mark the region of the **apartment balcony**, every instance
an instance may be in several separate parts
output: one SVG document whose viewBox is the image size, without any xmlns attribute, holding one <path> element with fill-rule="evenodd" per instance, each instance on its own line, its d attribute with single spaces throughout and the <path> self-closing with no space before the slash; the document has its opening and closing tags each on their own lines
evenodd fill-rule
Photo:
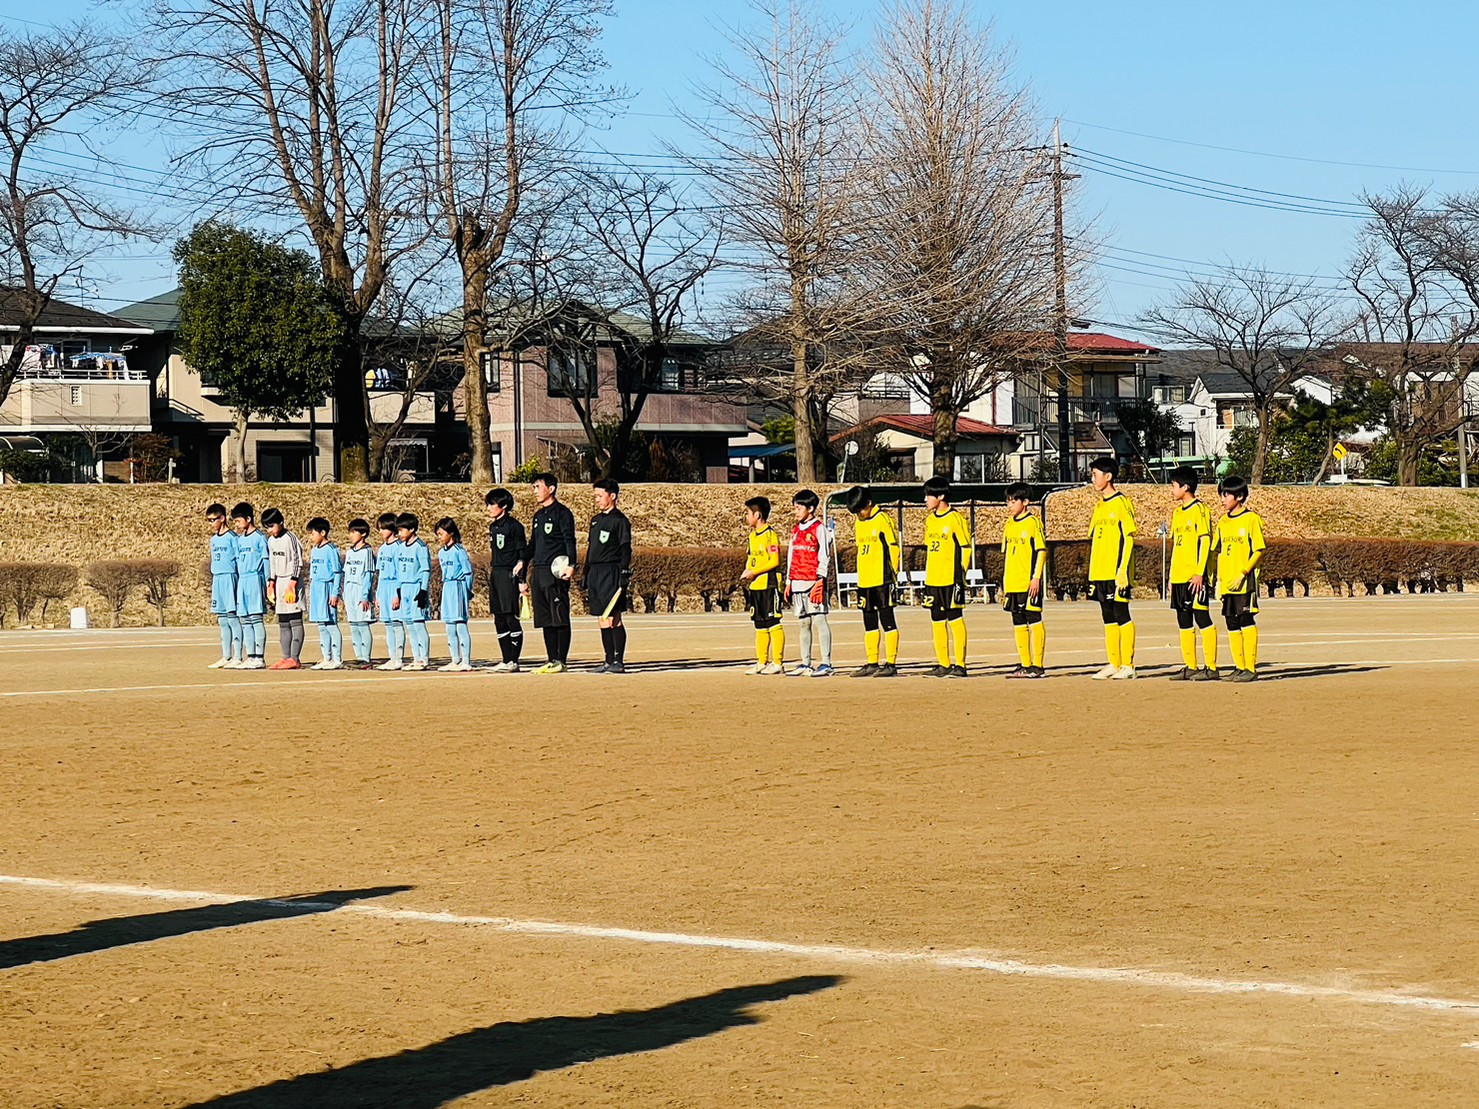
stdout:
<svg viewBox="0 0 1479 1109">
<path fill-rule="evenodd" d="M 1139 403 L 1136 397 L 1101 397 L 1070 395 L 1067 399 L 1069 424 L 1095 424 L 1107 427 L 1120 426 L 1119 405 Z M 1034 428 L 1039 426 L 1056 427 L 1059 419 L 1059 406 L 1055 396 L 1050 396 L 1041 401 L 1034 397 L 1016 398 L 1013 402 L 1013 426 L 1020 428 Z"/>
<path fill-rule="evenodd" d="M 21 433 L 51 432 L 60 433 L 105 430 L 123 433 L 151 431 L 151 383 L 146 373 L 117 365 L 86 369 L 67 367 L 24 370 L 14 382 L 10 394 L 0 408 L 0 428 Z"/>
</svg>

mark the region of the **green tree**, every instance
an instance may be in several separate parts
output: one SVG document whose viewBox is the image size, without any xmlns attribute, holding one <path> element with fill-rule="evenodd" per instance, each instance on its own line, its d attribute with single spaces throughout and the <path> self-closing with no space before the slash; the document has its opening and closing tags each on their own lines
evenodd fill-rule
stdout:
<svg viewBox="0 0 1479 1109">
<path fill-rule="evenodd" d="M 1132 454 L 1146 461 L 1162 456 L 1175 449 L 1184 430 L 1179 417 L 1174 411 L 1165 410 L 1149 399 L 1125 399 L 1118 402 L 1116 410 L 1121 426 L 1131 443 Z"/>
<path fill-rule="evenodd" d="M 282 246 L 258 233 L 207 220 L 176 243 L 173 254 L 180 267 L 179 338 L 183 358 L 219 391 L 237 421 L 237 479 L 246 480 L 246 431 L 253 416 L 283 422 L 324 401 L 329 390 L 345 333 L 341 317 L 326 294 L 316 264 L 308 254 Z"/>
</svg>

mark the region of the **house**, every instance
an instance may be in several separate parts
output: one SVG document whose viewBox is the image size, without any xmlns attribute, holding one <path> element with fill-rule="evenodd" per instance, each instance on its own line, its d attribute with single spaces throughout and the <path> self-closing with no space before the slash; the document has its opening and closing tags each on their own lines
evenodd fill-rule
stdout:
<svg viewBox="0 0 1479 1109">
<path fill-rule="evenodd" d="M 49 449 L 71 444 L 63 453 L 76 458 L 80 466 L 104 465 L 125 456 L 131 435 L 151 431 L 150 381 L 132 362 L 139 344 L 152 337 L 152 329 L 128 318 L 53 299 L 41 314 L 22 359 L 17 377 L 0 410 L 0 435 L 34 437 Z M 13 350 L 19 302 L 18 290 L 0 288 L 0 358 L 8 358 Z"/>
<path fill-rule="evenodd" d="M 933 474 L 935 458 L 933 417 L 926 413 L 883 413 L 831 437 L 831 443 L 840 445 L 862 432 L 872 432 L 890 467 L 900 480 L 923 480 Z M 1006 480 L 1006 460 L 1016 448 L 1019 435 L 1014 431 L 967 417 L 959 417 L 956 426 L 958 436 L 952 480 L 975 483 Z"/>
</svg>

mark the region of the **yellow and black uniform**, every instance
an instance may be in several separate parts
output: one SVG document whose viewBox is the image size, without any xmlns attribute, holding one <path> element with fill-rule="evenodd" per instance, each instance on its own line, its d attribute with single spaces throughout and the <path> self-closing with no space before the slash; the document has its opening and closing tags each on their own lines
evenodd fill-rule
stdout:
<svg viewBox="0 0 1479 1109">
<path fill-rule="evenodd" d="M 1177 616 L 1183 660 L 1187 671 L 1197 671 L 1196 629 L 1200 628 L 1207 668 L 1216 671 L 1217 637 L 1209 610 L 1206 576 L 1212 541 L 1210 514 L 1204 503 L 1194 498 L 1173 509 L 1171 524 L 1173 543 L 1170 571 L 1170 603 Z M 1192 588 L 1195 578 L 1203 578 L 1201 588 Z"/>
<path fill-rule="evenodd" d="M 1238 669 L 1256 673 L 1258 638 L 1255 617 L 1258 610 L 1259 579 L 1258 566 L 1266 549 L 1262 520 L 1256 512 L 1242 506 L 1226 514 L 1218 521 L 1213 548 L 1217 553 L 1218 586 L 1234 662 Z"/>
<path fill-rule="evenodd" d="M 1116 490 L 1100 500 L 1095 506 L 1090 525 L 1091 542 L 1089 575 L 1092 598 L 1099 601 L 1105 630 L 1108 663 L 1112 668 L 1133 667 L 1135 631 L 1129 608 L 1134 559 L 1133 540 L 1137 530 L 1132 506 L 1128 498 Z"/>
<path fill-rule="evenodd" d="M 934 674 L 945 676 L 941 671 L 964 673 L 967 643 L 966 629 L 962 609 L 965 599 L 966 576 L 972 557 L 972 538 L 966 521 L 959 511 L 947 508 L 930 512 L 926 518 L 924 534 L 926 553 L 924 604 L 930 609 L 938 666 Z M 951 662 L 950 639 L 954 639 L 954 667 Z"/>
<path fill-rule="evenodd" d="M 865 625 L 865 642 L 868 666 L 879 664 L 881 640 L 885 662 L 891 667 L 896 663 L 899 637 L 894 610 L 897 573 L 900 565 L 900 542 L 894 520 L 875 506 L 871 506 L 866 514 L 855 517 L 855 534 L 857 554 L 858 601 Z"/>
<path fill-rule="evenodd" d="M 1021 516 L 1010 518 L 1004 527 L 1003 540 L 1004 565 L 1002 585 L 1005 609 L 1011 614 L 1022 670 L 1040 670 L 1044 664 L 1045 630 L 1042 619 L 1043 580 L 1047 551 L 1043 527 L 1039 517 L 1025 511 Z"/>
<path fill-rule="evenodd" d="M 780 540 L 776 530 L 767 523 L 752 530 L 748 538 L 747 571 L 752 575 L 745 592 L 746 606 L 756 630 L 756 647 L 758 662 L 764 666 L 768 649 L 777 666 L 783 661 L 784 635 L 780 613 Z"/>
</svg>

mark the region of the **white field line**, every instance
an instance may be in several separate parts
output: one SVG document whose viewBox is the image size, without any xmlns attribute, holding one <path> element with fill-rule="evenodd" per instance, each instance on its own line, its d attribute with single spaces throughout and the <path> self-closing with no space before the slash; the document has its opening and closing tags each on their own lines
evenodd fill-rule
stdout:
<svg viewBox="0 0 1479 1109">
<path fill-rule="evenodd" d="M 1395 991 L 1353 989 L 1300 983 L 1231 979 L 1128 967 L 1100 967 L 1031 962 L 1009 956 L 963 951 L 906 951 L 832 945 L 820 945 L 580 924 L 395 909 L 366 905 L 323 903 L 324 910 L 400 922 L 491 928 L 507 934 L 553 936 L 783 956 L 821 962 L 891 966 L 921 966 L 951 970 L 977 971 L 1008 976 L 1119 985 L 1186 993 L 1281 996 L 1330 1000 L 1444 1012 L 1479 1013 L 1479 999 L 1447 998 Z M 104 883 L 69 882 L 33 877 L 0 875 L 0 885 L 57 893 L 213 904 L 249 901 L 279 902 L 249 896 Z M 320 907 L 305 901 L 282 901 L 296 908 Z"/>
</svg>

